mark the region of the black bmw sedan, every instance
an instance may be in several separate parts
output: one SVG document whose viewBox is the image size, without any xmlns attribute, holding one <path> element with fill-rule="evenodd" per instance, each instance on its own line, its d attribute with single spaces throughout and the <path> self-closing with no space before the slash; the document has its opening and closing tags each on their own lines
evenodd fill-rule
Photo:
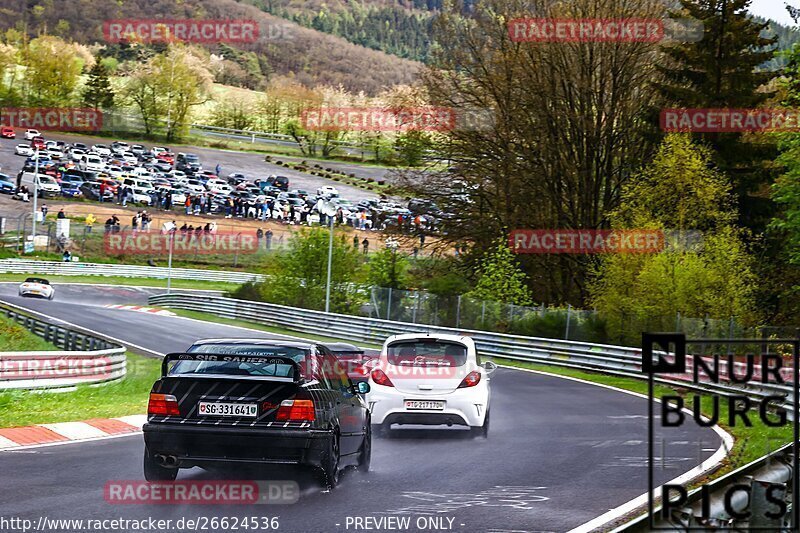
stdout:
<svg viewBox="0 0 800 533">
<path fill-rule="evenodd" d="M 195 342 L 187 352 L 167 354 L 162 363 L 162 375 L 152 386 L 148 408 L 148 420 L 143 429 L 145 443 L 144 474 L 148 481 L 174 480 L 180 468 L 217 466 L 235 463 L 290 464 L 309 466 L 316 469 L 323 484 L 333 488 L 338 482 L 340 470 L 352 465 L 363 471 L 369 471 L 371 453 L 370 413 L 360 394 L 367 392 L 369 385 L 365 383 L 354 386 L 345 371 L 326 346 L 314 343 L 254 339 L 213 339 Z"/>
</svg>

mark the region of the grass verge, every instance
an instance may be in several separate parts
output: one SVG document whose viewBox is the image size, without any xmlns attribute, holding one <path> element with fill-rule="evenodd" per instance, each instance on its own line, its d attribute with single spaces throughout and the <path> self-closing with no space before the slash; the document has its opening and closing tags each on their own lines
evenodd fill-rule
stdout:
<svg viewBox="0 0 800 533">
<path fill-rule="evenodd" d="M 0 316 L 0 352 L 11 351 L 54 351 L 59 350 L 59 348 L 40 337 L 35 335 L 15 321 L 4 316 Z"/>
<path fill-rule="evenodd" d="M 166 288 L 166 279 L 118 277 L 110 276 L 46 276 L 51 283 L 66 283 L 99 284 L 155 287 L 160 288 Z M 172 288 L 176 288 L 227 291 L 237 288 L 240 284 L 235 283 L 195 280 L 181 280 L 173 279 L 171 283 Z M 0 281 L 22 282 L 27 277 L 36 276 L 36 274 L 21 274 L 5 273 L 0 275 Z"/>
<path fill-rule="evenodd" d="M 122 380 L 105 385 L 97 386 L 81 385 L 73 392 L 0 391 L 0 427 L 25 426 L 35 424 L 75 421 L 97 418 L 107 418 L 146 413 L 150 388 L 160 372 L 160 360 L 139 356 L 128 352 L 128 372 Z"/>
<path fill-rule="evenodd" d="M 734 437 L 734 445 L 729 454 L 723 461 L 721 466 L 706 479 L 718 477 L 773 451 L 792 440 L 792 425 L 781 427 L 767 426 L 758 416 L 757 411 L 750 410 L 749 417 L 753 427 L 744 427 L 739 418 L 733 426 L 728 424 L 729 411 L 725 402 L 719 401 L 719 426 Z M 647 395 L 647 382 L 645 381 L 577 370 L 568 368 L 534 364 L 517 361 L 495 358 L 494 361 L 504 365 L 535 370 L 557 375 L 576 378 L 591 382 L 615 387 L 637 393 Z M 666 395 L 676 395 L 684 397 L 685 404 L 691 409 L 691 398 L 694 393 L 689 393 L 685 390 L 678 390 L 668 387 L 656 385 L 654 393 L 659 397 Z M 710 417 L 713 413 L 713 398 L 709 395 L 701 395 L 701 410 L 703 414 Z M 706 480 L 697 480 L 699 484 Z M 687 420 L 687 424 L 692 422 Z"/>
</svg>

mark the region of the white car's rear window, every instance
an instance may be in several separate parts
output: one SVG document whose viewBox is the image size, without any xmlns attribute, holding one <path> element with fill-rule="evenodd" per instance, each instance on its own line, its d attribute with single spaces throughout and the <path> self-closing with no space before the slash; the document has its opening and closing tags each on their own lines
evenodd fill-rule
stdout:
<svg viewBox="0 0 800 533">
<path fill-rule="evenodd" d="M 464 366 L 467 362 L 467 347 L 462 344 L 447 341 L 425 340 L 412 340 L 410 341 L 401 341 L 390 344 L 387 348 L 387 360 L 389 364 L 396 366 L 441 367 L 453 367 Z"/>
</svg>

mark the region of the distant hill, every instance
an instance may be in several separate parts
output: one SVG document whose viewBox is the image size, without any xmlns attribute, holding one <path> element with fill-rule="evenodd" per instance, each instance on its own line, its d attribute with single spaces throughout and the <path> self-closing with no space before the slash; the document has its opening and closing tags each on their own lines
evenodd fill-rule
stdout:
<svg viewBox="0 0 800 533">
<path fill-rule="evenodd" d="M 423 62 L 427 61 L 431 45 L 432 23 L 435 9 L 439 7 L 438 2 L 419 6 L 407 3 L 375 0 L 359 1 L 337 0 L 326 2 L 315 0 L 300 1 L 296 0 L 246 0 L 266 12 L 292 21 L 306 27 L 343 38 L 352 43 L 401 57 Z"/>
<path fill-rule="evenodd" d="M 104 43 L 102 29 L 104 20 L 132 18 L 168 18 L 253 19 L 258 21 L 261 27 L 288 27 L 287 37 L 272 40 L 262 39 L 255 43 L 225 46 L 209 45 L 209 50 L 241 63 L 264 81 L 276 76 L 287 76 L 309 86 L 321 84 L 336 86 L 340 85 L 352 92 L 362 91 L 371 95 L 394 85 L 412 83 L 421 65 L 415 62 L 353 44 L 342 38 L 298 25 L 267 13 L 253 5 L 245 5 L 234 0 L 149 0 L 47 0 L 21 14 L 19 0 L 0 0 L 0 30 L 14 27 L 25 28 L 31 36 L 46 32 L 87 44 Z M 111 47 L 108 51 L 123 50 L 124 46 Z"/>
<path fill-rule="evenodd" d="M 766 63 L 761 67 L 770 70 L 778 70 L 785 66 L 787 62 L 785 58 L 781 57 L 780 52 L 791 49 L 794 44 L 800 42 L 800 32 L 797 28 L 786 26 L 776 22 L 759 17 L 754 17 L 754 19 L 760 22 L 767 22 L 768 26 L 762 34 L 766 37 L 778 36 L 778 40 L 776 49 L 780 53 L 776 57 Z"/>
</svg>

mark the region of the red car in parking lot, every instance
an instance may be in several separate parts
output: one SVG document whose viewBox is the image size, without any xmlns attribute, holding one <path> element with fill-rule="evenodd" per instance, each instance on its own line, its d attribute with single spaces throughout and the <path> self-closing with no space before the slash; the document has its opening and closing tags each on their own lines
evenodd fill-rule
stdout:
<svg viewBox="0 0 800 533">
<path fill-rule="evenodd" d="M 0 137 L 9 139 L 13 139 L 16 138 L 15 130 L 11 127 L 3 126 L 4 127 L 0 127 Z"/>
<path fill-rule="evenodd" d="M 41 150 L 45 150 L 46 146 L 45 141 L 43 137 L 35 137 L 31 142 L 33 148 L 36 149 Z"/>
</svg>

